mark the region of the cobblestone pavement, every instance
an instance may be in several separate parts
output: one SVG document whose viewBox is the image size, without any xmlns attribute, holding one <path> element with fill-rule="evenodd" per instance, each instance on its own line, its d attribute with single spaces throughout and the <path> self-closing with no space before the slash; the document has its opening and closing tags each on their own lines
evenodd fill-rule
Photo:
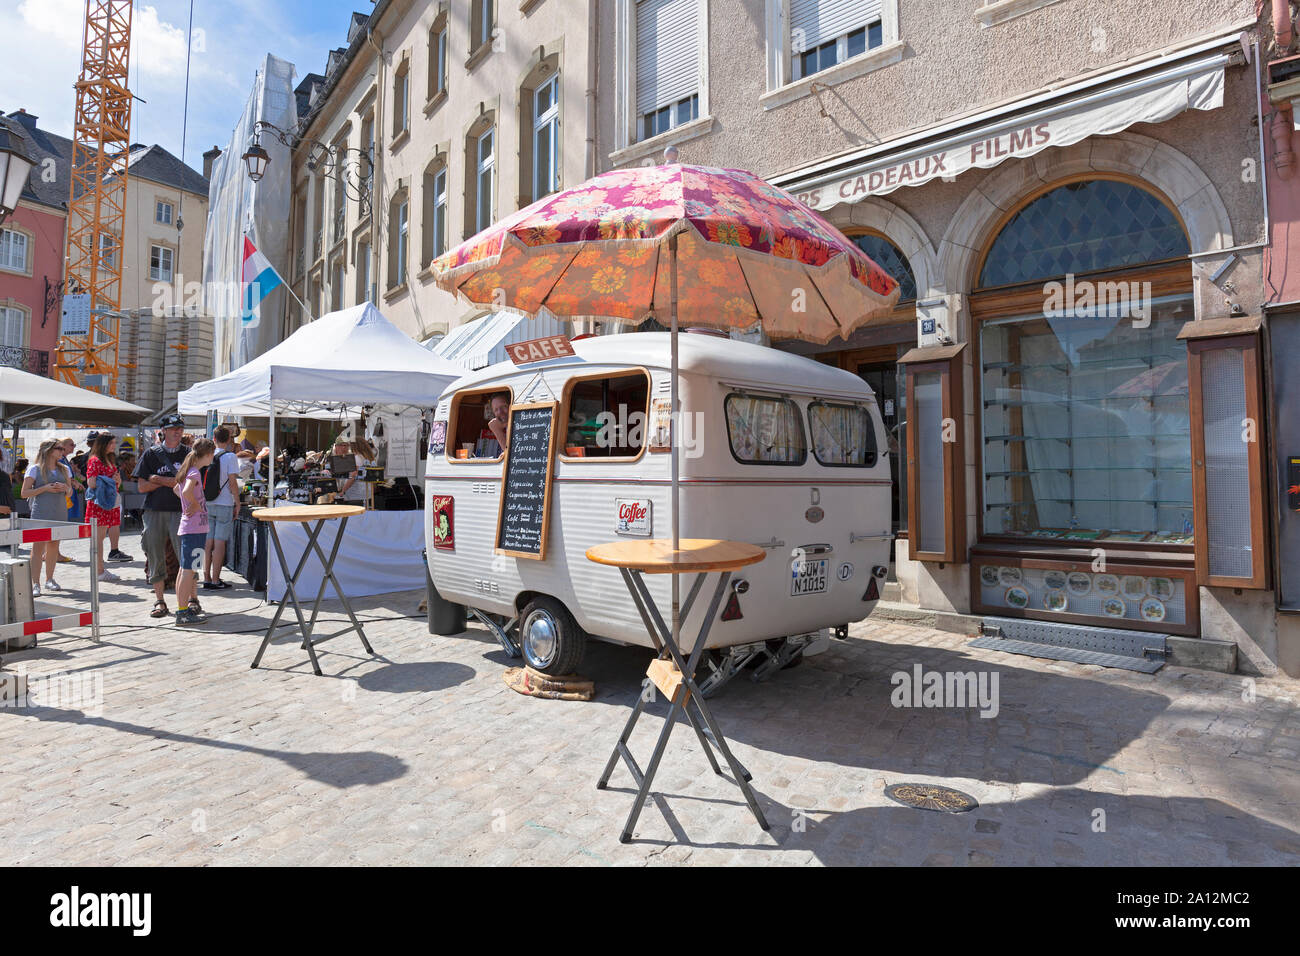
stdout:
<svg viewBox="0 0 1300 956">
<path fill-rule="evenodd" d="M 1245 678 L 1169 667 L 1152 676 L 970 649 L 964 636 L 887 621 L 859 622 L 847 640 L 762 684 L 737 679 L 713 701 L 714 712 L 753 780 L 772 830 L 759 830 L 734 786 L 711 774 L 690 728 L 676 731 L 631 845 L 617 842 L 634 791 L 622 767 L 604 793 L 594 783 L 639 691 L 649 652 L 594 644 L 582 669 L 598 687 L 592 704 L 518 697 L 501 682 L 506 656 L 482 629 L 452 638 L 427 635 L 414 592 L 355 601 L 377 656 L 367 657 L 353 633 L 323 643 L 323 678 L 312 674 L 299 644 L 286 634 L 273 644 L 258 671 L 248 668 L 271 612 L 248 588 L 200 593 L 214 619 L 200 630 L 152 621 L 140 563 L 117 567 L 124 583 L 105 586 L 103 643 L 96 645 L 80 630 L 45 636 L 39 647 L 5 656 L 8 670 L 26 669 L 35 688 L 43 675 L 71 675 L 56 706 L 0 709 L 0 862 L 7 864 L 661 864 L 1300 864 L 1300 681 L 1260 679 Z M 999 710 L 989 719 L 972 708 L 895 708 L 891 674 L 930 671 L 997 674 Z M 976 811 L 948 814 L 905 808 L 886 799 L 884 787 L 901 781 L 941 782 L 977 797 Z M 661 721 L 643 717 L 631 745 L 644 764 Z M 59 568 L 64 585 L 86 587 L 83 563 Z"/>
</svg>

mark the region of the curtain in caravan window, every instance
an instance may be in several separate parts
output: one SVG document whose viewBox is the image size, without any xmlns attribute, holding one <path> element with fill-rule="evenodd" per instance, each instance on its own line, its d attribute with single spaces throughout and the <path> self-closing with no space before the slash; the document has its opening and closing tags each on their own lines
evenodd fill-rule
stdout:
<svg viewBox="0 0 1300 956">
<path fill-rule="evenodd" d="M 881 0 L 792 0 L 790 11 L 790 29 L 792 46 L 799 50 L 809 50 L 880 19 L 882 4 Z"/>
<path fill-rule="evenodd" d="M 636 11 L 636 99 L 638 115 L 643 115 L 693 95 L 697 91 L 699 66 L 697 19 L 699 0 L 638 0 Z"/>
</svg>

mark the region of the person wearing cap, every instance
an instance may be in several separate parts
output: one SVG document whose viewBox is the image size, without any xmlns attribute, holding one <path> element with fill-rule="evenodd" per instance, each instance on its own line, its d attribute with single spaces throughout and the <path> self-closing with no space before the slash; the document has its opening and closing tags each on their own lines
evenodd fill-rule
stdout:
<svg viewBox="0 0 1300 956">
<path fill-rule="evenodd" d="M 162 440 L 148 449 L 140 458 L 134 474 L 140 492 L 146 494 L 141 541 L 145 551 L 150 583 L 157 599 L 149 616 L 156 618 L 166 617 L 169 613 L 165 598 L 167 576 L 166 545 L 169 538 L 179 560 L 183 554 L 180 538 L 181 500 L 176 492 L 178 481 L 178 468 L 191 450 L 180 442 L 185 426 L 182 416 L 172 414 L 163 419 L 159 432 Z M 188 606 L 194 611 L 196 600 Z"/>
</svg>

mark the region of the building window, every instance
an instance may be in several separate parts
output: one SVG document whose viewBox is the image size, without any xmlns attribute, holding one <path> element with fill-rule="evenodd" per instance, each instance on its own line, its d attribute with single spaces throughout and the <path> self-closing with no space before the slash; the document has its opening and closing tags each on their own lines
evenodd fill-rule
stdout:
<svg viewBox="0 0 1300 956">
<path fill-rule="evenodd" d="M 160 200 L 156 201 L 155 222 L 166 225 L 171 225 L 173 216 L 173 206 L 169 203 Z"/>
<path fill-rule="evenodd" d="M 883 40 L 882 0 L 859 0 L 853 3 L 842 0 L 790 0 L 790 52 L 791 80 L 797 80 L 820 72 L 882 45 Z"/>
<path fill-rule="evenodd" d="M 481 232 L 494 222 L 496 217 L 495 200 L 496 169 L 495 160 L 495 130 L 494 126 L 477 138 L 475 145 L 475 215 L 474 232 Z"/>
<path fill-rule="evenodd" d="M 986 256 L 978 285 L 986 288 L 1120 268 L 1186 257 L 1191 249 L 1182 227 L 1170 208 L 1154 194 L 1127 183 L 1110 180 L 1090 180 L 1058 186 L 1024 206 L 1003 227 Z"/>
<path fill-rule="evenodd" d="M 343 257 L 341 255 L 334 261 L 331 273 L 331 287 L 330 291 L 331 311 L 338 311 L 344 307 L 344 298 L 343 293 L 345 274 Z"/>
<path fill-rule="evenodd" d="M 428 47 L 428 79 L 427 98 L 431 100 L 447 90 L 447 19 L 444 14 L 435 23 L 430 32 Z"/>
<path fill-rule="evenodd" d="M 27 263 L 29 244 L 29 239 L 26 234 L 9 229 L 0 229 L 0 269 L 24 273 L 28 271 Z"/>
<path fill-rule="evenodd" d="M 100 269 L 111 270 L 116 269 L 116 239 L 112 234 L 100 234 L 99 250 L 100 264 Z"/>
<path fill-rule="evenodd" d="M 1039 309 L 1035 314 L 984 321 L 980 329 L 984 488 L 984 534 L 1088 540 L 1102 539 L 1184 544 L 1192 541 L 1193 511 L 1186 346 L 1176 336 L 1191 313 L 1191 296 L 1173 296 L 1152 301 L 1148 321 L 1134 321 L 1128 309 L 1106 306 L 1078 307 L 1067 315 Z"/>
<path fill-rule="evenodd" d="M 150 245 L 150 279 L 156 281 L 171 282 L 173 278 L 173 250 L 167 247 L 156 245 Z"/>
<path fill-rule="evenodd" d="M 701 68 L 699 17 L 700 0 L 638 0 L 635 13 L 635 97 L 638 137 L 645 139 L 686 123 L 699 117 Z"/>
<path fill-rule="evenodd" d="M 410 122 L 409 111 L 410 76 L 409 72 L 410 58 L 404 60 L 395 73 L 393 95 L 392 136 L 395 138 L 408 131 Z"/>
<path fill-rule="evenodd" d="M 390 289 L 399 287 L 407 282 L 407 259 L 409 252 L 409 195 L 404 187 L 391 201 L 389 209 L 389 252 L 388 285 Z"/>
<path fill-rule="evenodd" d="M 910 264 L 902 251 L 889 240 L 881 236 L 873 234 L 861 234 L 850 237 L 852 242 L 899 283 L 900 290 L 899 305 L 917 299 L 916 281 Z"/>
<path fill-rule="evenodd" d="M 356 301 L 360 303 L 369 302 L 374 303 L 371 275 L 371 247 L 369 241 L 358 244 L 356 256 L 357 278 Z"/>
<path fill-rule="evenodd" d="M 472 0 L 470 7 L 470 27 L 471 53 L 475 52 L 482 46 L 492 40 L 494 33 L 495 5 L 494 0 Z"/>
<path fill-rule="evenodd" d="M 557 190 L 559 186 L 559 82 L 558 73 L 542 83 L 533 93 L 533 128 L 532 132 L 533 182 L 532 200 L 535 201 Z"/>
<path fill-rule="evenodd" d="M 448 169 L 444 160 L 431 165 L 424 174 L 424 212 L 422 218 L 422 262 L 425 266 L 447 251 L 448 178 Z"/>
<path fill-rule="evenodd" d="M 2 339 L 0 345 L 13 348 L 22 348 L 25 343 L 25 336 L 27 321 L 27 315 L 23 310 L 12 307 L 0 307 L 0 335 Z"/>
</svg>

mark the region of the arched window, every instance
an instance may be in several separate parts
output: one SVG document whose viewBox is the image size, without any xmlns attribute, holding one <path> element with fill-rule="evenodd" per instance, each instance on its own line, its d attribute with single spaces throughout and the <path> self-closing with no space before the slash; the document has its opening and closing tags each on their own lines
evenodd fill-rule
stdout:
<svg viewBox="0 0 1300 956">
<path fill-rule="evenodd" d="M 1099 179 L 1064 184 L 1025 204 L 1002 228 L 985 259 L 977 285 L 982 288 L 1024 283 L 1072 274 L 1078 275 L 1179 258 L 1191 251 L 1184 229 L 1171 209 L 1153 193 L 1124 182 Z"/>
<path fill-rule="evenodd" d="M 900 303 L 917 299 L 916 282 L 909 262 L 901 250 L 888 239 L 874 234 L 864 234 L 851 237 L 854 244 L 887 272 L 891 276 L 900 283 Z"/>
</svg>

